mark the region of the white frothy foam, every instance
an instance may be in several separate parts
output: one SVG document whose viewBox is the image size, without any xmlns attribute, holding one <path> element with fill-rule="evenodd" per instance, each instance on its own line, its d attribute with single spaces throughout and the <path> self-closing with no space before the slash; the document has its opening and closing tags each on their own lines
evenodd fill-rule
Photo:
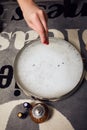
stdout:
<svg viewBox="0 0 87 130">
<path fill-rule="evenodd" d="M 78 51 L 69 43 L 65 41 L 60 39 L 58 40 L 50 39 L 50 44 L 48 45 L 41 44 L 39 40 L 38 40 L 34 42 L 30 45 L 24 48 L 20 53 L 17 59 L 16 64 L 16 70 L 19 84 L 20 84 L 27 93 L 30 92 L 39 97 L 48 98 L 53 98 L 57 97 L 58 98 L 64 95 L 72 90 L 78 83 L 79 82 L 82 75 L 83 69 L 83 65 L 81 57 Z"/>
</svg>

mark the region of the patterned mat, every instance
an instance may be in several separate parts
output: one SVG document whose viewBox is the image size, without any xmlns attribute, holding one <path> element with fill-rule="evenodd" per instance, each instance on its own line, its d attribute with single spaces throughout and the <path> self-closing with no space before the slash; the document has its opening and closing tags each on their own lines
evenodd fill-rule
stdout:
<svg viewBox="0 0 87 130">
<path fill-rule="evenodd" d="M 53 102 L 49 102 L 49 105 L 53 111 L 51 118 L 47 121 L 41 124 L 37 124 L 33 122 L 29 116 L 23 119 L 19 119 L 17 116 L 18 111 L 19 112 L 24 112 L 23 103 L 27 101 L 28 102 L 32 102 L 32 100 L 27 97 L 19 88 L 15 82 L 14 75 L 14 70 L 13 66 L 15 57 L 20 49 L 31 40 L 38 38 L 38 34 L 34 31 L 29 28 L 25 22 L 23 18 L 22 13 L 17 3 L 17 2 L 9 0 L 8 2 L 3 0 L 0 3 L 0 119 L 0 130 L 20 130 L 24 129 L 27 130 L 87 130 L 87 72 L 86 73 L 83 81 L 78 90 L 71 96 L 67 98 L 60 101 Z M 52 1 L 38 2 L 37 4 L 47 12 L 48 16 L 49 36 L 51 37 L 55 37 L 64 39 L 70 42 L 76 46 L 79 50 L 81 54 L 84 61 L 85 70 L 87 71 L 87 4 L 87 0 L 82 0 L 84 1 L 78 0 L 80 1 L 75 1 L 75 3 L 67 4 L 60 1 Z"/>
</svg>

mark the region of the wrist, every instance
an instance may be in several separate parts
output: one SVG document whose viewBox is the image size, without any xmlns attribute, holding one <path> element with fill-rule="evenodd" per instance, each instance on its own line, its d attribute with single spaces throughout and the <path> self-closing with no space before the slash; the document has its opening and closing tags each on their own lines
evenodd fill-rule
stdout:
<svg viewBox="0 0 87 130">
<path fill-rule="evenodd" d="M 28 9 L 30 5 L 30 7 L 34 4 L 35 4 L 34 0 L 17 0 L 18 3 L 22 11 L 24 11 L 26 9 L 27 11 L 27 7 Z"/>
</svg>

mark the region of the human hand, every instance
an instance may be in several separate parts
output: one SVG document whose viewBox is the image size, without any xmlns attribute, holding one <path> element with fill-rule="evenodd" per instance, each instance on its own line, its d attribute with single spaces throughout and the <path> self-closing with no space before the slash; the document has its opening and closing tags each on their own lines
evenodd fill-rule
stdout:
<svg viewBox="0 0 87 130">
<path fill-rule="evenodd" d="M 30 27 L 37 32 L 40 36 L 41 42 L 47 44 L 49 43 L 48 37 L 48 33 L 47 20 L 47 14 L 44 12 L 46 11 L 44 11 L 37 6 L 33 0 L 18 0 L 20 6 L 23 13 L 24 18 L 28 25 Z"/>
</svg>

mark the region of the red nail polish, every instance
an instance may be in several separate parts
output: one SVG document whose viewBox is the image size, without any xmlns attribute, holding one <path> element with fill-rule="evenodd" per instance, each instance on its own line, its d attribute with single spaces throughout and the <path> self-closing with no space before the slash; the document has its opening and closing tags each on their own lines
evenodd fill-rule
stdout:
<svg viewBox="0 0 87 130">
<path fill-rule="evenodd" d="M 48 41 L 44 41 L 44 44 L 48 45 L 50 43 Z"/>
</svg>

